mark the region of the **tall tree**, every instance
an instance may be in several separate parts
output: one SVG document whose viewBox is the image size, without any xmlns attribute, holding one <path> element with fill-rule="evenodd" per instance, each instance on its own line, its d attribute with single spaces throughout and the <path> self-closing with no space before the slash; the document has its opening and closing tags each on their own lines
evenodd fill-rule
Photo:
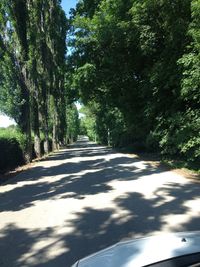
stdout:
<svg viewBox="0 0 200 267">
<path fill-rule="evenodd" d="M 31 127 L 35 137 L 35 151 L 37 156 L 41 156 L 40 143 L 40 132 L 42 131 L 45 138 L 44 147 L 45 153 L 49 152 L 50 125 L 53 125 L 53 138 L 56 148 L 59 141 L 64 141 L 64 136 L 66 132 L 66 123 L 65 90 L 64 86 L 65 72 L 66 35 L 67 25 L 67 21 L 59 0 L 44 1 L 44 0 L 16 0 L 12 1 L 2 1 L 0 8 L 1 14 L 0 18 L 2 23 L 0 31 L 0 47 L 3 53 L 3 58 L 4 64 L 2 68 L 4 69 L 2 86 L 5 92 L 1 95 L 0 99 L 14 100 L 16 94 L 19 102 L 17 106 L 20 111 L 20 118 L 16 118 L 19 122 L 22 130 L 26 135 L 27 144 L 26 155 L 28 161 L 31 161 Z M 14 101 L 13 106 L 9 108 L 12 114 L 14 109 Z M 10 88 L 14 88 L 12 94 L 9 93 Z M 11 81 L 7 78 L 12 75 Z M 54 115 L 49 115 L 51 110 Z"/>
<path fill-rule="evenodd" d="M 13 76 L 17 79 L 17 83 L 20 89 L 20 96 L 23 102 L 20 108 L 20 116 L 19 121 L 21 129 L 26 136 L 25 155 L 26 161 L 31 161 L 32 154 L 31 149 L 31 135 L 30 112 L 30 89 L 29 91 L 30 82 L 28 68 L 28 39 L 27 32 L 28 26 L 27 22 L 28 14 L 27 10 L 26 1 L 22 0 L 18 1 L 2 1 L 0 6 L 1 18 L 0 46 L 5 58 L 9 58 L 8 59 L 10 63 L 10 67 L 9 71 L 11 71 Z"/>
</svg>

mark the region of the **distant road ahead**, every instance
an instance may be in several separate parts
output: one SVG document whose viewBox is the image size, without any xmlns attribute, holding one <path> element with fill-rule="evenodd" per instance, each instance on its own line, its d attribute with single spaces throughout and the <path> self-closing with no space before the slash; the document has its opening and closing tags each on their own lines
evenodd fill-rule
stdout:
<svg viewBox="0 0 200 267">
<path fill-rule="evenodd" d="M 47 160 L 38 163 L 31 169 L 19 175 L 0 187 L 0 267 L 69 267 L 74 261 L 98 250 L 106 247 L 124 239 L 163 232 L 175 231 L 200 230 L 200 184 L 174 173 L 158 167 L 152 162 L 143 161 L 139 158 L 125 154 L 117 153 L 112 150 L 81 140 L 70 148 L 56 153 Z"/>
</svg>

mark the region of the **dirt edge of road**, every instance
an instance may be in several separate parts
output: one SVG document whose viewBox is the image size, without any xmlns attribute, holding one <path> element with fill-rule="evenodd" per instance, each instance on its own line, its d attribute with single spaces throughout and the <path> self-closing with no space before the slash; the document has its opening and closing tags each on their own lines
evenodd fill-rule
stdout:
<svg viewBox="0 0 200 267">
<path fill-rule="evenodd" d="M 136 154 L 128 153 L 130 157 L 137 158 L 144 161 L 153 167 L 160 168 L 166 171 L 171 171 L 176 173 L 180 175 L 186 177 L 184 178 L 195 180 L 195 181 L 200 183 L 200 174 L 194 171 L 184 168 L 174 168 L 165 163 L 158 159 L 158 157 L 154 156 L 153 155 L 153 160 L 150 160 L 150 153 L 148 156 L 145 154 Z"/>
<path fill-rule="evenodd" d="M 31 168 L 35 165 L 36 161 L 33 161 L 33 162 L 20 166 L 3 174 L 0 174 L 0 185 L 4 184 L 4 183 L 20 174 L 21 173 Z M 38 163 L 38 160 L 37 161 Z"/>
<path fill-rule="evenodd" d="M 49 157 L 59 151 L 55 151 L 48 154 L 49 155 L 44 155 L 43 157 L 35 159 L 30 163 L 25 164 L 21 166 L 19 166 L 14 169 L 8 171 L 2 174 L 0 174 L 0 185 L 4 184 L 4 183 L 13 178 L 14 178 L 21 173 L 30 169 L 35 166 L 36 163 L 39 162 L 46 160 L 48 160 Z"/>
</svg>

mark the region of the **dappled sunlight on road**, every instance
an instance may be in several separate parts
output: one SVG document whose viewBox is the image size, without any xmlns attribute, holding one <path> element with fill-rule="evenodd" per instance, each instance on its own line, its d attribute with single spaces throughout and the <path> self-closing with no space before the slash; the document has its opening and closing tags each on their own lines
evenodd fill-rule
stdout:
<svg viewBox="0 0 200 267">
<path fill-rule="evenodd" d="M 0 266 L 4 267 L 11 266 L 42 266 L 46 267 L 57 266 L 69 266 L 77 259 L 122 240 L 134 237 L 165 232 L 189 230 L 198 230 L 200 223 L 200 213 L 199 184 L 167 170 L 151 162 L 145 161 L 136 156 L 116 152 L 108 148 L 85 142 L 80 142 L 69 148 L 55 153 L 49 159 L 36 163 L 33 168 L 21 174 L 0 187 L 0 253 L 6 256 L 0 260 Z"/>
</svg>

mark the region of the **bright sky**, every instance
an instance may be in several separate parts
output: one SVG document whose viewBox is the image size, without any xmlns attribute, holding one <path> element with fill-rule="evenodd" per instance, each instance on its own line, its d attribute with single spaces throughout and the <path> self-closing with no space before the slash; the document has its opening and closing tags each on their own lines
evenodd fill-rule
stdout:
<svg viewBox="0 0 200 267">
<path fill-rule="evenodd" d="M 62 0 L 61 3 L 62 7 L 64 10 L 67 16 L 68 12 L 69 14 L 70 8 L 75 8 L 76 4 L 78 1 L 79 0 Z"/>
<path fill-rule="evenodd" d="M 16 124 L 14 120 L 9 118 L 10 117 L 8 117 L 4 115 L 0 115 L 0 127 L 8 127 L 10 125 Z"/>
<path fill-rule="evenodd" d="M 79 1 L 77 0 L 62 0 L 61 3 L 62 7 L 64 10 L 67 16 L 68 12 L 69 14 L 70 8 L 75 8 L 76 4 Z M 10 125 L 15 124 L 14 120 L 13 120 L 8 117 L 4 115 L 0 115 L 0 127 L 8 127 Z"/>
</svg>

